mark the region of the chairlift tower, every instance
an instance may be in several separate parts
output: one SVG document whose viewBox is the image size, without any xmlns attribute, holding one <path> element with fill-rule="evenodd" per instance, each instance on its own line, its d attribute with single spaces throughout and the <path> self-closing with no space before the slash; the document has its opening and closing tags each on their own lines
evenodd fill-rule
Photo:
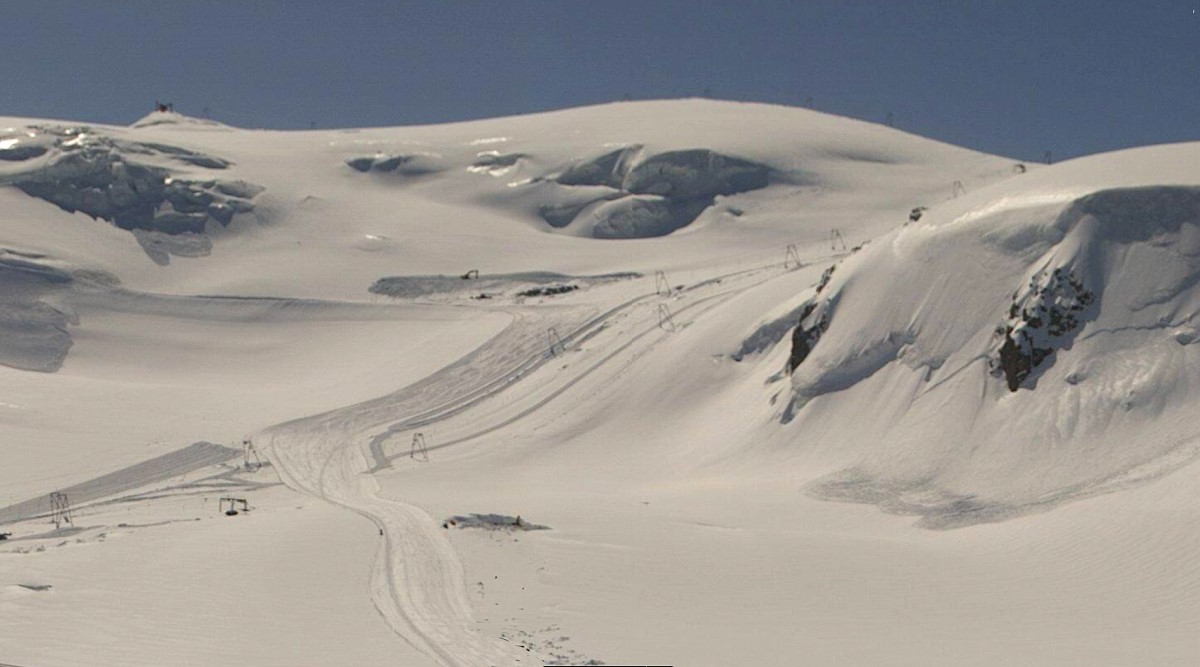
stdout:
<svg viewBox="0 0 1200 667">
<path fill-rule="evenodd" d="M 837 251 L 839 243 L 843 251 L 847 250 L 847 245 L 839 229 L 835 228 L 831 230 L 830 235 L 831 250 Z"/>
<path fill-rule="evenodd" d="M 965 188 L 961 180 L 955 180 L 952 185 L 952 197 L 955 198 L 959 197 L 961 195 L 965 194 Z"/>
<path fill-rule="evenodd" d="M 785 255 L 784 269 L 787 270 L 791 268 L 800 268 L 801 264 L 795 244 L 790 244 L 786 246 Z"/>
<path fill-rule="evenodd" d="M 243 441 L 243 448 L 244 470 L 251 472 L 255 472 L 260 469 L 263 465 L 251 440 L 247 439 Z"/>
<path fill-rule="evenodd" d="M 414 433 L 410 450 L 410 458 L 418 461 L 429 462 L 429 457 L 424 434 L 421 432 Z"/>
<path fill-rule="evenodd" d="M 552 327 L 547 330 L 549 356 L 555 357 L 565 353 L 565 345 L 556 328 Z"/>
<path fill-rule="evenodd" d="M 61 527 L 63 523 L 73 524 L 69 499 L 65 493 L 57 492 L 52 492 L 50 498 L 52 521 L 55 525 L 56 529 Z"/>
<path fill-rule="evenodd" d="M 663 303 L 658 305 L 658 327 L 669 332 L 673 332 L 677 330 L 677 327 L 673 320 L 671 311 L 667 304 Z"/>
<path fill-rule="evenodd" d="M 658 270 L 655 274 L 655 291 L 656 295 L 672 296 L 673 290 L 667 277 L 664 271 Z"/>
</svg>

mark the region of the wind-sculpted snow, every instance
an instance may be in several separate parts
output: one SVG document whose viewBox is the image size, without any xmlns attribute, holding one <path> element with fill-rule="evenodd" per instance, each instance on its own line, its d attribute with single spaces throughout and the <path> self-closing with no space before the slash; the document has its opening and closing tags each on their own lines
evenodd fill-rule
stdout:
<svg viewBox="0 0 1200 667">
<path fill-rule="evenodd" d="M 1066 202 L 997 207 L 992 201 L 956 216 L 931 208 L 919 222 L 907 225 L 843 261 L 801 316 L 794 335 L 793 399 L 782 415 L 802 432 L 816 428 L 833 438 L 838 420 L 853 420 L 855 434 L 873 443 L 859 448 L 854 465 L 809 486 L 818 497 L 878 504 L 889 511 L 923 515 L 923 526 L 947 527 L 999 520 L 1159 475 L 1191 460 L 1191 442 L 1200 442 L 1200 422 L 1190 417 L 1200 393 L 1200 352 L 1195 345 L 1200 308 L 1200 189 L 1181 186 L 1109 189 Z"/>
<path fill-rule="evenodd" d="M 629 172 L 632 164 L 638 157 L 644 148 L 640 145 L 632 145 L 606 153 L 595 158 L 582 160 L 568 167 L 554 179 L 558 184 L 570 186 L 601 186 L 621 190 L 626 176 Z"/>
<path fill-rule="evenodd" d="M 71 273 L 47 264 L 41 255 L 0 248 L 0 365 L 23 370 L 46 372 L 56 372 L 62 365 L 73 343 L 68 327 L 79 324 L 78 318 L 69 308 L 55 304 L 54 296 L 64 290 L 73 280 Z"/>
<path fill-rule="evenodd" d="M 767 188 L 778 175 L 770 166 L 701 148 L 650 153 L 638 143 L 570 163 L 546 174 L 525 178 L 515 178 L 522 173 L 537 172 L 542 157 L 535 153 L 484 150 L 468 155 L 425 151 L 363 155 L 347 158 L 346 165 L 359 173 L 401 177 L 400 182 L 414 182 L 419 177 L 449 173 L 463 167 L 468 174 L 513 178 L 479 197 L 483 204 L 509 206 L 517 203 L 560 233 L 602 239 L 648 238 L 667 235 L 694 222 L 717 198 Z M 451 191 L 479 190 L 479 183 L 462 183 Z"/>
<path fill-rule="evenodd" d="M 412 177 L 429 175 L 443 171 L 445 168 L 438 155 L 422 153 L 412 154 L 380 154 L 350 158 L 345 164 L 356 171 L 364 173 L 393 174 Z"/>
<path fill-rule="evenodd" d="M 749 356 L 762 353 L 772 348 L 786 337 L 797 330 L 796 322 L 803 320 L 805 314 L 811 307 L 811 302 L 807 301 L 801 305 L 780 317 L 771 320 L 760 325 L 743 340 L 736 351 L 730 355 L 732 359 L 739 362 Z"/>
<path fill-rule="evenodd" d="M 647 238 L 666 235 L 693 222 L 718 197 L 766 188 L 770 182 L 772 170 L 764 165 L 702 149 L 681 150 L 646 155 L 641 145 L 633 145 L 570 165 L 552 180 L 559 186 L 584 189 L 580 196 L 555 194 L 555 198 L 566 200 L 544 205 L 540 210 L 543 219 L 553 227 L 578 235 L 604 239 Z"/>
<path fill-rule="evenodd" d="M 253 201 L 265 188 L 236 179 L 190 178 L 177 173 L 194 166 L 208 171 L 227 170 L 230 161 L 167 144 L 135 142 L 110 136 L 85 127 L 35 126 L 0 141 L 12 166 L 0 171 L 0 183 L 9 183 L 27 194 L 47 201 L 69 212 L 82 212 L 92 217 L 106 220 L 133 233 L 153 260 L 166 265 L 171 255 L 196 256 L 208 254 L 212 243 L 205 234 L 208 225 L 228 226 L 236 215 L 253 211 Z"/>
<path fill-rule="evenodd" d="M 468 172 L 486 174 L 498 177 L 507 174 L 530 156 L 520 153 L 503 153 L 494 150 L 478 152 L 474 162 L 468 168 Z"/>
</svg>

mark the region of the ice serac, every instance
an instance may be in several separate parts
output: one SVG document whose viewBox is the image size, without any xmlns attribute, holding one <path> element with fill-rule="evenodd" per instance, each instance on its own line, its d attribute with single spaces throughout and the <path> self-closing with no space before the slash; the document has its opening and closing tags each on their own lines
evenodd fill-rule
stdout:
<svg viewBox="0 0 1200 667">
<path fill-rule="evenodd" d="M 378 154 L 367 156 L 354 157 L 347 160 L 346 165 L 358 172 L 365 173 L 388 174 L 411 177 L 423 176 L 443 171 L 445 167 L 437 155 L 421 153 L 406 153 L 404 154 Z"/>
<path fill-rule="evenodd" d="M 132 232 L 154 262 L 167 264 L 171 255 L 196 256 L 208 254 L 212 244 L 205 232 L 209 224 L 228 226 L 236 215 L 253 211 L 255 199 L 265 188 L 236 179 L 193 176 L 193 167 L 208 172 L 221 172 L 232 166 L 228 160 L 175 146 L 157 143 L 131 141 L 86 127 L 31 126 L 0 144 L 9 146 L 6 160 L 15 164 L 0 173 L 0 183 L 7 183 L 27 194 L 49 202 L 68 212 L 81 212 Z"/>
<path fill-rule="evenodd" d="M 1161 475 L 1200 455 L 1200 423 L 1191 407 L 1200 396 L 1200 356 L 1193 345 L 1200 321 L 1200 188 L 1178 186 L 1110 188 L 1065 200 L 1050 198 L 1039 204 L 1012 197 L 949 213 L 937 208 L 844 260 L 803 312 L 794 333 L 791 359 L 793 398 L 783 415 L 802 431 L 819 424 L 830 439 L 842 431 L 827 424 L 852 419 L 857 442 L 872 433 L 843 470 L 811 484 L 808 491 L 822 498 L 873 503 L 891 511 L 921 515 L 923 526 L 948 527 L 999 520 Z"/>
<path fill-rule="evenodd" d="M 551 193 L 558 201 L 544 205 L 540 210 L 543 218 L 551 227 L 578 235 L 604 239 L 648 238 L 667 235 L 692 223 L 717 197 L 762 189 L 771 183 L 772 169 L 751 161 L 720 154 L 709 149 L 690 149 L 648 154 L 642 145 L 632 145 L 571 164 L 552 179 L 556 185 L 569 191 Z"/>
</svg>

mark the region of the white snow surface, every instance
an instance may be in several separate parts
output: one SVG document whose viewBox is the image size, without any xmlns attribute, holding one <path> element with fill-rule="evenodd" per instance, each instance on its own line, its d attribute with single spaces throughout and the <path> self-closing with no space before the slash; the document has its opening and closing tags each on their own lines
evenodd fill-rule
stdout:
<svg viewBox="0 0 1200 667">
<path fill-rule="evenodd" d="M 401 664 L 454 666 L 571 664 L 1190 665 L 1200 661 L 1197 470 L 1200 363 L 1200 144 L 1155 146 L 1036 167 L 805 109 L 696 100 L 616 104 L 450 125 L 299 132 L 246 130 L 172 113 L 153 113 L 129 127 L 0 117 L 0 534 L 0 663 L 19 665 Z M 1049 353 L 1010 386 L 1000 355 L 1005 334 Z M 447 522 L 470 514 L 517 516 L 540 531 Z M 48 493 L 73 495 L 72 522 L 52 525 Z M 787 374 L 795 327 L 813 333 L 811 351 Z M 226 516 L 224 497 L 246 498 L 251 511 Z"/>
</svg>

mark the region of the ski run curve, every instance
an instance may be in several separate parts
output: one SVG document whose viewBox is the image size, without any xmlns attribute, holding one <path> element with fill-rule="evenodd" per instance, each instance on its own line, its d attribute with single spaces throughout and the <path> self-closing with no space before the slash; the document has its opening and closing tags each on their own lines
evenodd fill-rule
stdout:
<svg viewBox="0 0 1200 667">
<path fill-rule="evenodd" d="M 583 339 L 617 314 L 644 306 L 642 331 L 618 343 L 597 361 L 574 375 L 559 378 L 548 395 L 496 423 L 482 425 L 470 435 L 434 447 L 439 449 L 479 437 L 530 415 L 642 340 L 665 331 L 657 325 L 655 293 L 633 297 L 606 309 L 585 306 L 510 309 L 513 321 L 501 332 L 469 354 L 432 375 L 384 397 L 270 427 L 253 436 L 289 487 L 318 497 L 366 517 L 379 527 L 383 536 L 370 574 L 373 604 L 392 628 L 414 647 L 449 667 L 465 667 L 542 664 L 539 657 L 500 639 L 482 635 L 475 627 L 461 562 L 437 521 L 418 507 L 380 496 L 380 488 L 373 474 L 388 464 L 381 443 L 396 433 L 455 416 L 533 373 L 551 359 L 546 338 L 549 327 L 563 332 L 564 346 Z M 685 288 L 697 297 L 677 310 L 678 315 L 695 309 L 698 315 L 740 293 L 782 275 L 786 270 L 765 266 L 716 276 Z M 730 289 L 731 279 L 744 283 Z"/>
</svg>

